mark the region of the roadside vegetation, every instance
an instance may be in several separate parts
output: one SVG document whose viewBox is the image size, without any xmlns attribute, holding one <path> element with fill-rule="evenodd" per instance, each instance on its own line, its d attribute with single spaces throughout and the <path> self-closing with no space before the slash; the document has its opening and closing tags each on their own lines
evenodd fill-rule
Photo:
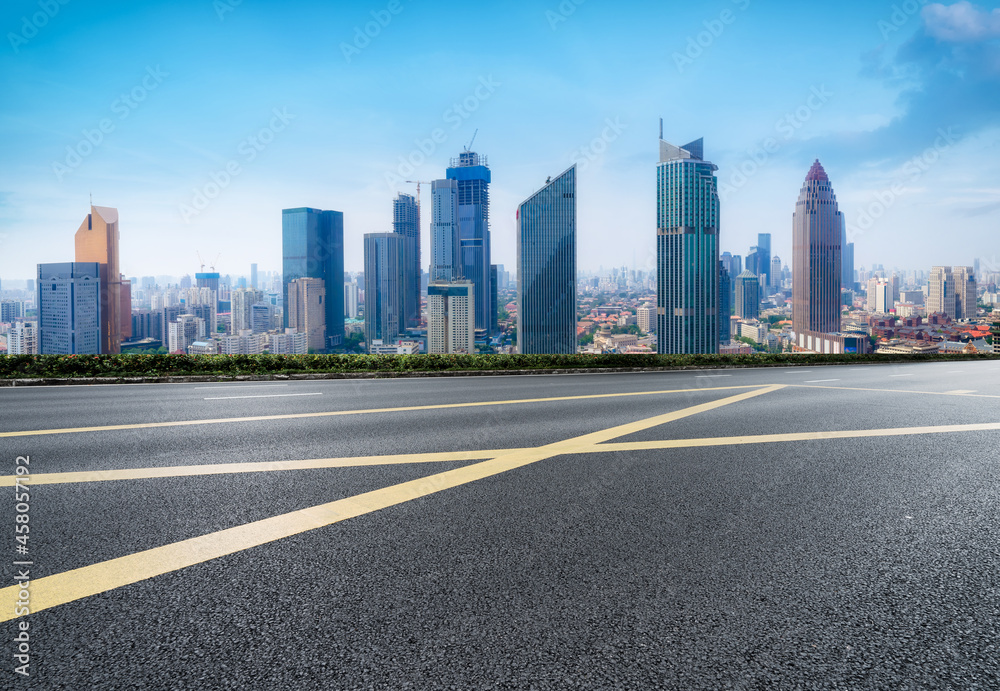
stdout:
<svg viewBox="0 0 1000 691">
<path fill-rule="evenodd" d="M 777 353 L 746 355 L 629 355 L 617 354 L 595 355 L 418 355 L 396 356 L 359 355 L 250 355 L 218 356 L 138 354 L 102 356 L 86 355 L 0 356 L 0 379 L 121 378 L 154 378 L 176 376 L 264 376 L 268 375 L 380 373 L 594 369 L 622 369 L 760 367 L 800 365 L 946 361 L 1000 359 L 993 355 L 919 355 L 897 356 L 863 355 L 800 355 Z"/>
</svg>

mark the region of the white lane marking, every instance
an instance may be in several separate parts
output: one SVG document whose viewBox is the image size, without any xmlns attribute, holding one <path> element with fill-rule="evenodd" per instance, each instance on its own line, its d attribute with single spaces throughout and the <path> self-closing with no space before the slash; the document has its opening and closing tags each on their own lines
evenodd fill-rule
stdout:
<svg viewBox="0 0 1000 691">
<path fill-rule="evenodd" d="M 794 370 L 788 371 L 787 370 L 786 374 L 795 374 L 810 373 L 813 371 L 807 370 L 799 370 L 797 371 L 793 369 Z"/>
<path fill-rule="evenodd" d="M 964 395 L 976 393 L 976 390 L 957 390 L 953 391 L 945 392 L 950 395 Z"/>
<path fill-rule="evenodd" d="M 840 379 L 827 379 L 825 380 L 820 380 L 806 381 L 805 383 L 809 384 L 820 383 L 834 382 L 841 381 Z"/>
<path fill-rule="evenodd" d="M 890 375 L 891 378 L 909 377 L 916 376 L 913 374 L 902 374 L 898 375 Z"/>
<path fill-rule="evenodd" d="M 268 395 L 246 396 L 223 397 L 203 398 L 207 401 L 220 400 L 233 400 L 250 399 L 271 398 L 290 397 L 313 396 L 322 396 L 322 393 L 300 393 L 298 394 L 288 394 Z"/>
<path fill-rule="evenodd" d="M 701 375 L 699 376 L 694 377 L 697 378 L 715 378 L 730 377 L 734 375 Z"/>
<path fill-rule="evenodd" d="M 198 387 L 193 390 L 208 390 L 212 391 L 233 390 L 249 388 L 271 388 L 286 387 L 290 384 L 249 384 L 245 385 L 214 386 Z"/>
</svg>

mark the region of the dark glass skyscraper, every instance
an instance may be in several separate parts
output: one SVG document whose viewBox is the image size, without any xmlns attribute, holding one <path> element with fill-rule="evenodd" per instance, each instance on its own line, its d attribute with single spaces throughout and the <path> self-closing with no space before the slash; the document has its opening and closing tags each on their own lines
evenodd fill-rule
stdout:
<svg viewBox="0 0 1000 691">
<path fill-rule="evenodd" d="M 324 280 L 326 295 L 326 323 L 328 348 L 342 347 L 344 340 L 344 286 L 343 213 L 335 211 L 325 211 L 309 208 L 283 209 L 283 273 L 284 327 L 288 329 L 288 284 L 300 278 L 318 278 Z"/>
<path fill-rule="evenodd" d="M 374 233 L 364 235 L 365 329 L 365 340 L 370 351 L 374 339 L 382 340 L 387 344 L 395 342 L 404 330 L 403 306 L 402 265 L 405 249 L 405 238 L 395 233 Z"/>
<path fill-rule="evenodd" d="M 758 275 L 762 275 L 766 276 L 765 286 L 772 286 L 772 273 L 771 269 L 772 255 L 772 237 L 770 233 L 760 233 L 758 236 L 757 251 L 758 255 L 757 259 L 758 263 Z"/>
<path fill-rule="evenodd" d="M 402 266 L 403 274 L 402 278 L 404 305 L 404 328 L 417 328 L 420 323 L 421 292 L 420 288 L 421 268 L 420 225 L 420 209 L 413 195 L 399 194 L 393 205 L 393 232 L 404 238 Z"/>
<path fill-rule="evenodd" d="M 660 140 L 660 162 L 657 168 L 657 229 L 658 353 L 663 354 L 711 354 L 719 352 L 719 215 L 720 207 L 715 165 L 704 160 L 703 140 L 699 139 L 680 148 Z"/>
<path fill-rule="evenodd" d="M 447 179 L 458 181 L 460 259 L 463 279 L 473 282 L 475 294 L 475 319 L 477 331 L 493 331 L 496 325 L 490 325 L 490 272 L 491 258 L 489 215 L 489 186 L 491 182 L 491 172 L 486 158 L 467 150 L 451 162 L 446 174 Z"/>
<path fill-rule="evenodd" d="M 523 354 L 575 354 L 577 350 L 576 323 L 576 165 L 549 182 L 542 189 L 520 205 L 517 216 L 518 314 L 518 351 Z"/>
<path fill-rule="evenodd" d="M 841 242 L 844 222 L 830 179 L 818 159 L 811 168 L 801 189 L 793 219 L 793 328 L 796 334 L 839 332 L 841 327 Z"/>
</svg>

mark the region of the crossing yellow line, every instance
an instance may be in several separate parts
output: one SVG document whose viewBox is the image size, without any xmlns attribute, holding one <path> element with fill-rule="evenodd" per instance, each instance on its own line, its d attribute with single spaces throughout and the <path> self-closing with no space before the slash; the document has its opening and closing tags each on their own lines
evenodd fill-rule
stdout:
<svg viewBox="0 0 1000 691">
<path fill-rule="evenodd" d="M 770 386 L 723 399 L 532 449 L 514 450 L 489 460 L 322 505 L 285 514 L 31 581 L 31 612 L 41 611 L 231 554 L 340 522 L 532 464 L 559 455 L 576 453 L 600 443 L 775 391 L 782 386 Z M 21 588 L 15 585 L 0 589 L 0 622 L 15 619 L 15 604 Z"/>
<path fill-rule="evenodd" d="M 975 424 L 841 431 L 832 431 L 710 438 L 659 440 L 624 443 L 612 443 L 602 444 L 592 450 L 603 452 L 639 451 L 741 445 L 748 445 L 822 440 L 851 439 L 975 432 L 980 431 L 1000 431 L 1000 423 L 979 423 Z"/>
<path fill-rule="evenodd" d="M 321 418 L 369 414 L 393 413 L 528 404 L 617 398 L 749 389 L 761 388 L 759 384 L 740 386 L 666 390 L 661 391 L 603 394 L 500 401 L 490 401 L 391 408 L 368 409 L 228 418 L 147 423 L 72 428 L 0 432 L 0 438 L 59 435 L 82 433 L 225 424 L 243 422 L 251 422 Z"/>
</svg>

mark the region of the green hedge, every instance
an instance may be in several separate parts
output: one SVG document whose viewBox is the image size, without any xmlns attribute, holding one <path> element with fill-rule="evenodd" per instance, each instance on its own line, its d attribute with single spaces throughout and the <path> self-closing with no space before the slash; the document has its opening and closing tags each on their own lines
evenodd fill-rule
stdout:
<svg viewBox="0 0 1000 691">
<path fill-rule="evenodd" d="M 356 355 L 257 355 L 253 356 L 149 355 L 128 354 L 108 356 L 78 355 L 0 356 L 0 378 L 148 377 L 198 375 L 232 376 L 307 373 L 330 373 L 472 371 L 609 368 L 760 367 L 796 364 L 821 364 L 996 359 L 1000 356 L 926 355 L 899 356 L 857 355 L 806 355 L 774 354 L 709 356 L 699 355 L 420 355 L 394 356 Z"/>
</svg>

